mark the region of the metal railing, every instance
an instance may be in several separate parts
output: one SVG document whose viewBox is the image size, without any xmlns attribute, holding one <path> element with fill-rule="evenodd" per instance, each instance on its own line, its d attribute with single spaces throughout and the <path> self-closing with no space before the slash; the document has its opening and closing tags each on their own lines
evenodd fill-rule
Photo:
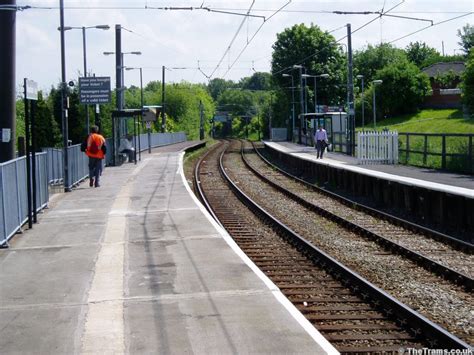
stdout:
<svg viewBox="0 0 474 355">
<path fill-rule="evenodd" d="M 48 184 L 57 184 L 61 182 L 63 177 L 63 153 L 61 149 L 55 148 L 44 148 L 42 149 L 46 154 L 47 164 L 47 168 Z"/>
<path fill-rule="evenodd" d="M 21 227 L 28 220 L 28 207 L 26 161 L 24 156 L 0 164 L 0 208 L 0 245 L 5 244 Z M 63 150 L 54 148 L 44 148 L 42 153 L 37 153 L 35 157 L 36 161 L 36 210 L 39 211 L 46 206 L 49 200 L 49 185 L 63 182 L 64 173 L 63 164 Z M 80 149 L 80 144 L 68 147 L 68 158 L 69 180 L 66 184 L 68 188 L 72 188 L 88 176 L 88 158 Z M 186 136 L 184 132 L 177 133 L 157 133 L 151 135 L 151 148 L 186 141 Z M 146 133 L 139 136 L 142 151 L 148 149 L 148 137 Z M 111 139 L 107 139 L 108 148 L 105 161 L 112 162 L 112 156 Z"/>
<path fill-rule="evenodd" d="M 473 146 L 474 134 L 447 134 L 425 133 L 407 133 L 399 132 L 399 148 L 400 162 L 405 164 L 423 167 L 433 168 L 465 173 L 474 173 L 474 148 Z"/>
<path fill-rule="evenodd" d="M 271 131 L 271 136 L 270 140 L 273 141 L 286 141 L 287 139 L 288 134 L 287 132 L 287 128 L 272 128 Z"/>
<path fill-rule="evenodd" d="M 26 157 L 21 157 L 1 164 L 0 165 L 0 184 L 1 188 L 0 195 L 0 204 L 1 208 L 0 219 L 0 245 L 5 244 L 21 227 L 28 220 L 28 206 L 26 182 Z M 39 211 L 45 207 L 49 201 L 48 184 L 47 153 L 37 153 L 36 158 L 36 200 L 37 202 L 36 211 Z"/>
</svg>

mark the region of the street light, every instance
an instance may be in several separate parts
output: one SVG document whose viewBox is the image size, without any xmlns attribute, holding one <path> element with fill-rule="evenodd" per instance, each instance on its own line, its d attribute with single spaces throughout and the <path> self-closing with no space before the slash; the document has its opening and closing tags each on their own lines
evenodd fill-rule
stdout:
<svg viewBox="0 0 474 355">
<path fill-rule="evenodd" d="M 281 75 L 284 77 L 289 77 L 291 78 L 292 102 L 292 124 L 291 137 L 291 141 L 293 141 L 293 135 L 295 127 L 295 110 L 294 103 L 295 105 L 294 92 L 294 80 L 293 75 L 284 73 L 284 74 Z"/>
<path fill-rule="evenodd" d="M 83 44 L 83 57 L 84 73 L 84 77 L 87 77 L 87 67 L 86 44 L 86 30 L 89 29 L 97 29 L 106 30 L 110 29 L 110 26 L 106 25 L 97 25 L 93 26 L 86 26 L 78 27 L 68 26 L 64 26 L 63 29 L 65 31 L 79 29 L 77 30 L 82 30 Z M 89 132 L 90 121 L 88 105 L 86 104 L 85 103 L 86 119 L 86 134 L 90 133 Z M 58 30 L 61 31 L 61 27 L 58 27 Z"/>
<path fill-rule="evenodd" d="M 302 76 L 305 78 L 310 78 L 310 77 L 314 78 L 314 103 L 315 111 L 313 112 L 317 113 L 317 78 L 329 78 L 330 76 L 329 74 L 325 73 L 323 74 L 317 75 L 313 75 L 303 74 Z"/>
<path fill-rule="evenodd" d="M 377 84 L 382 84 L 383 81 L 381 80 L 376 80 L 372 81 L 372 83 L 374 85 L 373 92 L 373 117 L 374 131 L 376 128 L 376 101 L 375 88 Z"/>
<path fill-rule="evenodd" d="M 300 79 L 300 108 L 300 123 L 298 137 L 298 144 L 302 144 L 302 138 L 303 114 L 305 113 L 304 109 L 303 94 L 303 82 L 302 84 L 303 78 L 303 73 L 302 75 L 303 66 L 301 65 L 293 65 L 293 69 L 299 69 Z"/>
<path fill-rule="evenodd" d="M 121 52 L 120 55 L 120 60 L 121 66 L 120 64 L 121 76 L 120 81 L 117 83 L 117 87 L 120 87 L 120 92 L 117 92 L 117 96 L 121 96 L 117 98 L 118 109 L 123 109 L 125 106 L 124 85 L 124 69 L 125 67 L 123 58 L 125 54 L 139 55 L 143 54 L 139 51 L 132 51 L 130 52 Z M 111 51 L 106 51 L 102 53 L 105 55 L 111 55 L 116 54 L 115 52 Z M 126 133 L 126 127 L 124 123 L 122 126 L 122 130 Z M 116 77 L 116 82 L 120 79 Z M 118 65 L 116 69 L 119 69 Z"/>
<path fill-rule="evenodd" d="M 365 109 L 364 86 L 364 76 L 362 75 L 357 75 L 356 78 L 361 80 L 362 98 L 362 130 L 364 130 L 364 129 L 365 123 L 364 125 L 365 117 Z"/>
</svg>

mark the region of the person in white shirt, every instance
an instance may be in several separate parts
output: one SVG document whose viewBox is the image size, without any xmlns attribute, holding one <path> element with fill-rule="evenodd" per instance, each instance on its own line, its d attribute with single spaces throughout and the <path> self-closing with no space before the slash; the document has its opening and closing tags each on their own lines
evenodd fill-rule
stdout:
<svg viewBox="0 0 474 355">
<path fill-rule="evenodd" d="M 132 136 L 127 136 L 120 139 L 119 153 L 126 153 L 128 156 L 128 161 L 130 162 L 134 161 L 134 154 L 135 150 L 131 143 Z"/>
<path fill-rule="evenodd" d="M 328 143 L 327 133 L 325 129 L 320 125 L 319 124 L 318 129 L 315 133 L 314 138 L 315 143 L 316 141 L 317 158 L 322 160 L 324 151 Z"/>
</svg>

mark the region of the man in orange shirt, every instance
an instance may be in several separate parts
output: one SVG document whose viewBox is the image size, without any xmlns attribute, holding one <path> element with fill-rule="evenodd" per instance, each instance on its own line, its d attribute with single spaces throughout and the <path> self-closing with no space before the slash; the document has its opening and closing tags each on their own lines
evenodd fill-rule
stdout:
<svg viewBox="0 0 474 355">
<path fill-rule="evenodd" d="M 102 135 L 98 133 L 99 130 L 97 126 L 91 126 L 90 133 L 87 139 L 86 155 L 89 157 L 89 172 L 90 186 L 100 187 L 99 179 L 101 174 L 102 168 L 102 161 L 105 157 L 106 149 L 106 144 L 105 139 Z"/>
</svg>

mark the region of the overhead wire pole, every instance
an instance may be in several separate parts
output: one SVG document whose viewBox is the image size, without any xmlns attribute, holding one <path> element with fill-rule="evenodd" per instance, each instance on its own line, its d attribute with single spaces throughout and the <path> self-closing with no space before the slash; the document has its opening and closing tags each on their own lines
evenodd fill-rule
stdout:
<svg viewBox="0 0 474 355">
<path fill-rule="evenodd" d="M 66 74 L 65 51 L 65 44 L 64 21 L 64 0 L 60 0 L 60 31 L 61 53 L 61 111 L 63 142 L 63 153 L 64 175 L 63 179 L 65 192 L 71 191 L 69 184 L 69 170 L 68 163 L 69 165 L 68 152 L 68 116 L 67 97 Z"/>
<path fill-rule="evenodd" d="M 84 77 L 87 77 L 87 68 L 86 49 L 86 27 L 82 26 L 83 46 L 83 55 L 84 73 Z M 89 108 L 88 104 L 85 104 L 86 116 L 86 136 L 89 132 L 90 122 L 89 110 Z"/>
<path fill-rule="evenodd" d="M 163 64 L 162 69 L 162 102 L 161 117 L 162 115 L 161 132 L 164 133 L 165 133 L 166 128 L 166 124 L 165 107 L 166 106 L 165 101 L 165 67 Z"/>
<path fill-rule="evenodd" d="M 119 111 L 123 109 L 122 93 L 123 87 L 122 69 L 123 65 L 123 60 L 121 44 L 121 25 L 116 23 L 115 28 L 115 47 L 116 79 L 116 109 Z M 113 165 L 117 165 L 118 159 L 118 148 L 120 124 L 120 118 L 118 118 L 119 122 L 117 123 L 115 118 L 112 119 L 113 141 Z"/>
<path fill-rule="evenodd" d="M 10 133 L 10 140 L 4 142 L 0 139 L 0 163 L 10 160 L 15 158 L 15 139 L 16 135 L 15 100 L 15 58 L 16 36 L 16 0 L 7 0 L 2 2 L 6 9 L 0 9 L 0 42 L 2 45 L 0 56 L 0 137 L 4 131 L 6 136 Z"/>
<path fill-rule="evenodd" d="M 348 103 L 349 107 L 349 112 L 348 116 L 349 120 L 349 132 L 350 136 L 349 147 L 349 155 L 353 154 L 355 146 L 355 120 L 354 97 L 353 74 L 353 59 L 352 52 L 351 29 L 351 25 L 347 23 L 347 39 L 348 51 L 347 55 L 348 59 L 348 97 L 349 101 Z"/>
</svg>

